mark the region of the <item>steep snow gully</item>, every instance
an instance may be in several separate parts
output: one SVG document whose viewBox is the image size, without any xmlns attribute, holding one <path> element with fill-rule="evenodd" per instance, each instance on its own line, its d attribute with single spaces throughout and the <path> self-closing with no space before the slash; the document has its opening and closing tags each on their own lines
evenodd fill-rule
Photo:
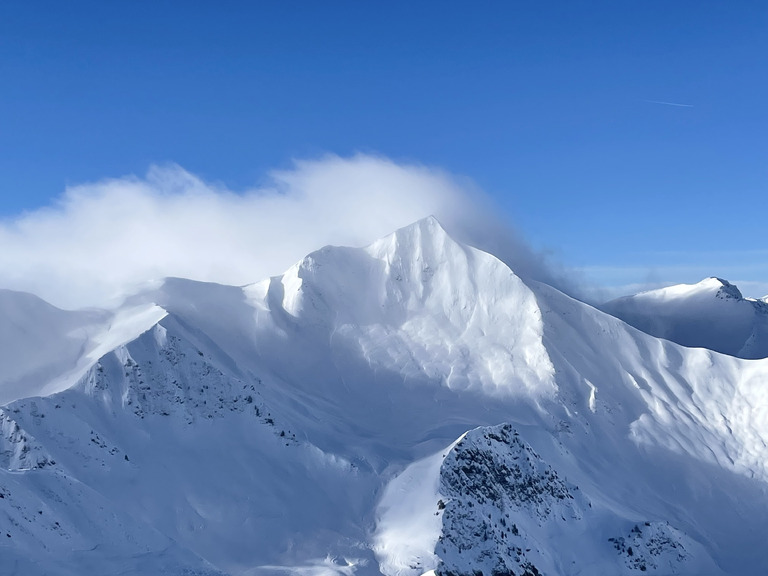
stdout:
<svg viewBox="0 0 768 576">
<path fill-rule="evenodd" d="M 28 294 L 1 291 L 0 462 L 0 560 L 3 574 L 353 575 L 420 576 L 641 574 L 756 575 L 768 571 L 768 388 L 768 360 L 737 358 L 748 318 L 734 329 L 739 338 L 705 348 L 689 348 L 645 333 L 543 284 L 523 280 L 494 256 L 456 242 L 429 217 L 361 249 L 329 246 L 307 256 L 283 275 L 240 288 L 168 278 L 160 288 L 133 296 L 117 311 L 62 312 Z M 666 317 L 674 292 L 607 306 L 621 316 Z M 709 284 L 684 300 L 685 319 L 710 291 Z M 696 326 L 677 327 L 683 335 Z"/>
</svg>

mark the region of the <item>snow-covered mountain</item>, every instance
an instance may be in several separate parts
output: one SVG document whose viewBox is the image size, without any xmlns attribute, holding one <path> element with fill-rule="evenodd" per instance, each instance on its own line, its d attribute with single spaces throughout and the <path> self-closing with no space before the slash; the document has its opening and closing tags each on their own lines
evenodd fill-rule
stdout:
<svg viewBox="0 0 768 576">
<path fill-rule="evenodd" d="M 170 278 L 158 289 L 135 296 L 116 312 L 62 312 L 26 295 L 10 294 L 4 308 L 3 357 L 12 376 L 0 381 L 0 392 L 15 400 L 0 409 L 0 551 L 4 574 L 46 574 L 419 575 L 434 570 L 438 575 L 761 574 L 768 565 L 768 553 L 761 540 L 768 527 L 768 360 L 749 361 L 652 337 L 543 284 L 524 281 L 494 256 L 454 242 L 431 217 L 362 249 L 327 247 L 309 255 L 281 276 L 240 288 Z M 35 339 L 42 338 L 51 354 L 36 354 Z M 29 302 L 34 314 L 20 310 L 14 301 Z"/>
<path fill-rule="evenodd" d="M 3 367 L 0 377 L 0 405 L 23 397 L 51 393 L 69 387 L 102 355 L 134 338 L 164 316 L 165 312 L 153 304 L 127 305 L 116 311 L 93 310 L 75 311 L 60 310 L 31 294 L 0 289 L 0 363 Z"/>
<path fill-rule="evenodd" d="M 724 280 L 712 277 L 692 285 L 682 284 L 617 299 L 604 304 L 601 308 L 637 328 L 654 336 L 667 339 L 688 347 L 701 347 L 743 358 L 752 359 L 768 357 L 768 300 L 744 298 L 736 286 Z"/>
</svg>

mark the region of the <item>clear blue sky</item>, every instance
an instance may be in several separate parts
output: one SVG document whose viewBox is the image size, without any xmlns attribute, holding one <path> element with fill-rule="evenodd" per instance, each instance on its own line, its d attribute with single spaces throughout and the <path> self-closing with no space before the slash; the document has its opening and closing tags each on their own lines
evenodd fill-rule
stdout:
<svg viewBox="0 0 768 576">
<path fill-rule="evenodd" d="M 566 265 L 590 267 L 589 276 L 608 283 L 648 281 L 693 281 L 710 274 L 768 283 L 768 237 L 764 204 L 768 187 L 768 6 L 765 2 L 651 1 L 569 2 L 228 2 L 43 2 L 11 0 L 0 4 L 0 217 L 46 205 L 69 184 L 132 173 L 143 174 L 151 163 L 175 162 L 194 173 L 241 190 L 258 182 L 269 169 L 286 165 L 293 158 L 364 151 L 438 166 L 471 177 L 492 196 L 535 246 L 553 249 Z"/>
</svg>

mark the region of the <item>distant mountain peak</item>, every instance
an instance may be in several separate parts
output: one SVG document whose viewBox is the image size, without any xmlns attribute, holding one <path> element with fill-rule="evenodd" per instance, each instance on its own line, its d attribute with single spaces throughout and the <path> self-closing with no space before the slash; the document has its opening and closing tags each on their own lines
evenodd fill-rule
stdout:
<svg viewBox="0 0 768 576">
<path fill-rule="evenodd" d="M 724 279 L 712 276 L 694 284 L 680 284 L 617 299 L 605 304 L 600 308 L 651 335 L 671 340 L 685 346 L 706 348 L 730 355 L 751 359 L 768 357 L 768 318 L 765 301 L 745 298 L 736 285 Z"/>
<path fill-rule="evenodd" d="M 618 300 L 629 299 L 658 299 L 662 300 L 679 299 L 685 299 L 693 297 L 700 297 L 706 295 L 716 296 L 722 299 L 731 298 L 739 300 L 744 299 L 737 286 L 724 279 L 713 276 L 692 284 L 678 284 L 656 289 L 644 291 L 637 294 L 618 299 Z"/>
</svg>

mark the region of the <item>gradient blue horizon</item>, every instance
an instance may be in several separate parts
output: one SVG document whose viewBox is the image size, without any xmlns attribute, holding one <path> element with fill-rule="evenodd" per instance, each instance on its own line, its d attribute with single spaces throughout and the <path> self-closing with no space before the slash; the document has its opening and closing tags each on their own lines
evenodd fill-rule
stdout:
<svg viewBox="0 0 768 576">
<path fill-rule="evenodd" d="M 580 269 L 587 280 L 609 287 L 699 280 L 713 274 L 752 286 L 741 290 L 756 297 L 768 292 L 767 244 L 762 203 L 768 185 L 768 73 L 768 6 L 760 3 L 684 2 L 421 2 L 222 2 L 7 2 L 0 9 L 0 219 L 51 204 L 67 185 L 145 171 L 153 163 L 173 162 L 198 175 L 241 190 L 257 184 L 268 171 L 298 158 L 365 152 L 437 166 L 472 179 L 491 196 L 503 214 L 537 248 L 550 251 L 567 267 Z"/>
</svg>

